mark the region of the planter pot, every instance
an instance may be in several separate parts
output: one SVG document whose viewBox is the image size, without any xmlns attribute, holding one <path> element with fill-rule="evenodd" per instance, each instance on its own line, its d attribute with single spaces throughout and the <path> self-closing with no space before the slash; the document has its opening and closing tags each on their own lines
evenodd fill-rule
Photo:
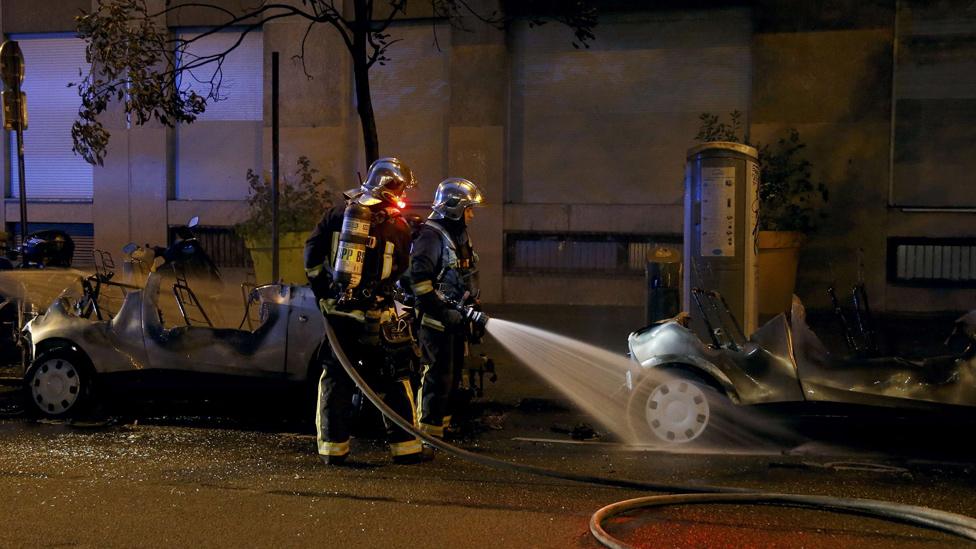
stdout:
<svg viewBox="0 0 976 549">
<path fill-rule="evenodd" d="M 758 256 L 759 284 L 758 288 L 759 314 L 767 317 L 776 315 L 789 310 L 795 285 L 800 249 L 806 237 L 802 232 L 786 231 L 758 231 Z"/>
<path fill-rule="evenodd" d="M 307 284 L 307 279 L 304 271 L 303 254 L 305 241 L 310 233 L 306 232 L 290 232 L 280 234 L 279 243 L 279 274 L 283 282 L 297 284 Z M 270 235 L 267 239 L 245 239 L 245 244 L 251 255 L 254 265 L 256 281 L 259 284 L 270 283 L 272 275 L 272 251 Z"/>
</svg>

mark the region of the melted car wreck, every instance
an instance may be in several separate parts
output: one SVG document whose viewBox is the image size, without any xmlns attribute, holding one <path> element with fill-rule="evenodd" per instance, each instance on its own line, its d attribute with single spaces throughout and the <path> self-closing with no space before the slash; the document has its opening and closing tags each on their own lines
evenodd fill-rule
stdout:
<svg viewBox="0 0 976 549">
<path fill-rule="evenodd" d="M 218 328 L 205 325 L 164 326 L 160 300 L 166 298 L 164 274 L 154 271 L 148 277 L 145 288 L 128 290 L 119 309 L 110 319 L 92 320 L 81 314 L 68 293 L 63 294 L 42 314 L 28 323 L 24 329 L 34 358 L 26 372 L 25 381 L 31 403 L 43 414 L 53 416 L 71 415 L 91 404 L 96 377 L 99 397 L 121 392 L 147 393 L 192 390 L 219 396 L 237 388 L 255 388 L 267 394 L 275 390 L 302 387 L 316 368 L 314 358 L 321 343 L 323 330 L 321 314 L 309 289 L 303 286 L 267 285 L 256 288 L 250 293 L 246 308 L 256 303 L 260 312 L 259 322 L 253 330 Z"/>
<path fill-rule="evenodd" d="M 634 366 L 628 375 L 630 425 L 636 439 L 684 444 L 721 428 L 722 421 L 731 421 L 729 409 L 764 404 L 797 403 L 827 403 L 897 409 L 961 412 L 976 411 L 976 310 L 958 319 L 950 337 L 964 340 L 964 348 L 957 353 L 914 360 L 897 356 L 847 357 L 830 352 L 806 322 L 806 311 L 795 296 L 791 310 L 770 320 L 747 339 L 735 337 L 709 325 L 712 344 L 704 343 L 690 326 L 690 318 L 686 313 L 632 333 L 627 340 Z"/>
</svg>

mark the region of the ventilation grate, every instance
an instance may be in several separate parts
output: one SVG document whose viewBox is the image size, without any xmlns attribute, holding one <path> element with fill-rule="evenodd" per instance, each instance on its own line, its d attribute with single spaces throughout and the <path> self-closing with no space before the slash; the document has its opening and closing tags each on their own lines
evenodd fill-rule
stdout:
<svg viewBox="0 0 976 549">
<path fill-rule="evenodd" d="M 646 235 L 603 233 L 506 233 L 506 271 L 510 273 L 533 273 L 624 274 L 638 274 L 644 271 L 648 255 L 661 244 L 680 248 L 681 237 L 677 235 Z"/>
<path fill-rule="evenodd" d="M 976 238 L 941 238 L 893 237 L 888 240 L 888 281 L 894 283 L 925 287 L 976 287 Z"/>
</svg>

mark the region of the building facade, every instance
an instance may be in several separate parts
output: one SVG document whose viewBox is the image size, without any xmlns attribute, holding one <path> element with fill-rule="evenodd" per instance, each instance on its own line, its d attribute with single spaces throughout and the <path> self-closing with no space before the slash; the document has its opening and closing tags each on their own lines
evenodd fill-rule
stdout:
<svg viewBox="0 0 976 549">
<path fill-rule="evenodd" d="M 428 204 L 435 184 L 449 175 L 470 178 L 484 188 L 489 203 L 479 211 L 471 233 L 481 256 L 483 300 L 495 303 L 639 305 L 644 301 L 643 267 L 647 251 L 655 245 L 680 245 L 685 151 L 694 144 L 701 113 L 743 112 L 748 140 L 767 144 L 798 128 L 816 179 L 827 184 L 831 195 L 818 231 L 811 236 L 802 256 L 797 291 L 810 306 L 827 307 L 826 286 L 854 283 L 857 250 L 863 249 L 865 280 L 876 309 L 902 311 L 965 309 L 976 303 L 976 196 L 972 181 L 972 121 L 976 113 L 976 70 L 976 10 L 966 2 L 928 3 L 917 1 L 768 2 L 707 2 L 642 9 L 639 2 L 605 2 L 589 49 L 574 48 L 570 30 L 554 22 L 537 28 L 519 20 L 503 31 L 472 21 L 461 29 L 430 17 L 418 4 L 393 25 L 389 62 L 370 71 L 382 155 L 396 155 L 412 166 L 422 182 L 409 198 L 418 211 Z M 195 124 L 173 128 L 133 125 L 118 111 L 105 117 L 113 138 L 104 166 L 91 167 L 69 153 L 73 88 L 58 88 L 78 74 L 67 66 L 84 64 L 83 44 L 72 36 L 74 14 L 92 7 L 92 0 L 4 0 L 0 6 L 0 28 L 21 43 L 26 59 L 28 104 L 34 106 L 26 143 L 30 222 L 66 224 L 89 246 L 115 252 L 127 242 L 165 242 L 168 229 L 197 214 L 206 227 L 229 227 L 246 216 L 247 170 L 268 171 L 271 164 L 270 53 L 281 53 L 281 167 L 286 175 L 306 155 L 336 192 L 352 187 L 365 169 L 349 57 L 338 35 L 325 25 L 314 29 L 305 45 L 305 62 L 297 61 L 306 24 L 282 18 L 251 34 L 225 69 L 225 101 L 216 102 Z M 174 34 L 193 33 L 217 22 L 214 9 L 172 11 L 165 21 Z M 18 221 L 16 172 L 8 154 L 3 164 L 7 197 L 0 221 L 12 229 Z M 234 11 L 247 1 L 221 0 L 215 3 Z M 917 279 L 903 280 L 910 266 Z"/>
</svg>

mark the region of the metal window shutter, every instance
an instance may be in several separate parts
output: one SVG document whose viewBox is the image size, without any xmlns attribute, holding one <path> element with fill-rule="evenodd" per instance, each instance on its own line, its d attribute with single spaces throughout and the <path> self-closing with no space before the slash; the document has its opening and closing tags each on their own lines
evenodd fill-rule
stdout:
<svg viewBox="0 0 976 549">
<path fill-rule="evenodd" d="M 85 41 L 75 38 L 41 38 L 16 36 L 25 59 L 25 75 L 22 88 L 27 97 L 28 113 L 28 128 L 24 133 L 27 194 L 29 199 L 54 199 L 91 200 L 93 193 L 93 167 L 72 152 L 71 127 L 76 118 L 80 103 L 77 88 L 67 86 L 69 82 L 79 82 L 79 71 L 86 75 L 90 65 L 85 61 Z M 20 197 L 15 138 L 10 135 L 9 168 L 11 175 L 11 196 Z"/>
<path fill-rule="evenodd" d="M 214 73 L 218 66 L 214 63 L 206 64 L 181 75 L 178 84 L 181 90 L 191 90 L 205 98 L 212 92 L 211 81 L 219 83 L 216 100 L 208 98 L 206 111 L 197 117 L 197 121 L 263 121 L 263 34 L 259 31 L 253 31 L 245 35 L 240 45 L 227 55 L 221 65 L 219 74 Z M 221 53 L 231 48 L 240 37 L 240 33 L 234 30 L 206 36 L 191 44 L 180 60 L 182 66 L 193 63 L 198 58 Z M 190 40 L 200 33 L 180 33 L 179 38 Z"/>
</svg>

